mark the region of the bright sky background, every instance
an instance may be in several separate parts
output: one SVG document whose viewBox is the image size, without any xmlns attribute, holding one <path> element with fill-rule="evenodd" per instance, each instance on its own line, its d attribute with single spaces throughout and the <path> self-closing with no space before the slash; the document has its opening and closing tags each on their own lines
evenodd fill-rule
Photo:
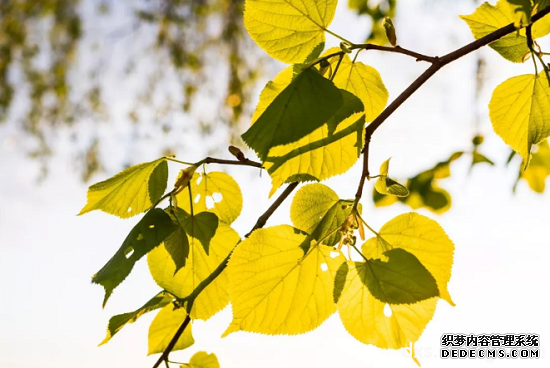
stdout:
<svg viewBox="0 0 550 368">
<path fill-rule="evenodd" d="M 495 168 L 479 164 L 469 176 L 467 157 L 452 165 L 453 177 L 441 183 L 454 196 L 451 211 L 441 216 L 419 211 L 439 222 L 456 245 L 455 260 L 449 290 L 457 306 L 453 308 L 441 300 L 433 319 L 416 345 L 418 357 L 424 367 L 457 367 L 466 364 L 472 367 L 548 367 L 550 359 L 550 321 L 547 314 L 550 247 L 548 228 L 550 197 L 537 195 L 522 182 L 514 196 L 511 191 L 518 163 L 508 170 L 504 165 L 509 150 L 492 131 L 486 107 L 494 87 L 511 76 L 532 72 L 532 64 L 516 65 L 509 63 L 488 48 L 482 51 L 488 60 L 487 79 L 481 100 L 476 106 L 473 101 L 475 56 L 471 55 L 448 66 L 431 80 L 375 133 L 371 146 L 371 167 L 375 168 L 391 155 L 393 176 L 400 178 L 408 177 L 432 166 L 456 150 L 469 149 L 477 110 L 481 118 L 481 131 L 487 136 L 482 152 L 497 162 Z M 103 288 L 90 283 L 91 276 L 111 257 L 138 218 L 124 221 L 100 212 L 76 217 L 86 198 L 86 188 L 74 173 L 74 167 L 60 156 L 53 159 L 48 178 L 41 185 L 36 183 L 37 163 L 26 158 L 17 147 L 2 143 L 11 135 L 9 126 L 0 128 L 0 354 L 0 367 L 10 368 L 117 367 L 151 367 L 158 356 L 147 357 L 147 331 L 154 312 L 126 327 L 107 345 L 99 347 L 110 316 L 136 309 L 159 290 L 148 274 L 145 259 L 138 263 L 130 277 L 115 291 L 105 310 L 101 309 Z M 337 313 L 314 332 L 294 337 L 275 337 L 239 332 L 223 339 L 219 337 L 231 320 L 230 307 L 206 322 L 196 321 L 193 326 L 196 344 L 188 350 L 171 354 L 172 360 L 187 361 L 194 352 L 201 350 L 217 353 L 222 367 L 415 367 L 414 363 L 401 351 L 384 350 L 359 343 L 344 330 Z M 471 13 L 474 9 L 472 2 L 401 0 L 396 22 L 400 45 L 430 55 L 440 55 L 472 40 L 471 33 L 456 15 Z M 452 360 L 442 361 L 439 357 L 439 339 L 443 333 L 538 333 L 541 337 L 543 356 L 540 360 Z M 268 206 L 269 178 L 248 167 L 213 167 L 209 170 L 227 170 L 237 179 L 244 194 L 244 211 L 234 226 L 242 235 L 249 230 L 257 218 Z M 372 52 L 362 52 L 360 60 L 380 70 L 393 100 L 426 66 L 405 56 Z M 363 26 L 342 2 L 331 29 L 353 40 L 364 34 Z M 364 201 L 364 218 L 377 229 L 395 216 L 411 209 L 401 205 L 375 210 L 368 196 Z M 326 182 L 345 198 L 353 198 L 360 173 L 359 164 L 345 175 Z M 181 136 L 189 149 L 180 159 L 197 162 L 204 154 L 195 137 Z M 289 200 L 270 220 L 268 225 L 288 223 Z M 151 148 L 131 147 L 139 161 L 152 160 Z M 116 167 L 96 180 L 101 180 L 115 173 L 121 167 Z M 172 177 L 180 167 L 170 165 Z M 367 184 L 366 193 L 372 190 L 372 182 Z"/>
</svg>

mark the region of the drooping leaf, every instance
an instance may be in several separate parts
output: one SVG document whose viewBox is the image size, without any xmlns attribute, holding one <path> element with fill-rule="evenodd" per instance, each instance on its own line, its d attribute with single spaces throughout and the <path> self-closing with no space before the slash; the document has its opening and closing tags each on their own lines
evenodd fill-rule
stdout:
<svg viewBox="0 0 550 368">
<path fill-rule="evenodd" d="M 523 75 L 511 78 L 499 85 L 494 91 L 489 106 L 490 118 L 496 133 L 528 163 L 531 146 L 550 136 L 550 82 L 542 71 L 539 75 Z"/>
<path fill-rule="evenodd" d="M 529 167 L 525 170 L 520 170 L 519 178 L 526 180 L 530 188 L 537 193 L 543 193 L 545 189 L 545 183 L 548 176 L 550 176 L 550 150 L 547 139 L 538 145 L 538 149 L 532 154 Z"/>
<path fill-rule="evenodd" d="M 270 196 L 285 182 L 298 181 L 319 181 L 345 172 L 356 162 L 362 149 L 363 139 L 364 114 L 362 112 L 352 113 L 363 106 L 360 100 L 343 91 L 342 95 L 344 99 L 344 106 L 334 119 L 312 133 L 294 143 L 276 147 L 271 149 L 264 165 L 272 179 L 273 185 Z M 290 67 L 279 73 L 275 79 L 268 83 L 260 95 L 260 100 L 251 120 L 255 122 L 278 95 L 291 82 L 294 70 Z M 338 122 L 335 118 L 352 114 L 337 125 L 334 132 L 330 133 Z"/>
<path fill-rule="evenodd" d="M 166 189 L 168 173 L 168 169 L 165 157 L 154 161 L 133 166 L 128 168 L 111 178 L 93 185 L 88 190 L 86 206 L 82 209 L 79 215 L 95 210 L 101 210 L 107 213 L 123 218 L 128 218 L 143 212 L 148 209 L 160 199 Z"/>
<path fill-rule="evenodd" d="M 126 324 L 135 322 L 140 317 L 144 314 L 163 307 L 170 303 L 173 299 L 173 296 L 165 292 L 160 292 L 140 308 L 132 312 L 116 315 L 110 318 L 108 325 L 107 335 L 100 345 L 107 343 L 113 336 L 123 328 Z"/>
<path fill-rule="evenodd" d="M 407 188 L 396 181 L 388 177 L 389 169 L 389 164 L 390 158 L 382 163 L 379 174 L 380 176 L 377 180 L 375 184 L 375 188 L 380 194 L 387 195 L 393 195 L 399 197 L 405 197 L 409 195 L 409 192 Z"/>
<path fill-rule="evenodd" d="M 159 353 L 163 353 L 179 328 L 187 316 L 185 308 L 174 309 L 174 305 L 170 304 L 162 308 L 152 322 L 149 329 L 148 342 L 148 355 Z M 171 351 L 182 350 L 194 344 L 194 339 L 192 335 L 192 330 L 191 323 L 189 323 Z"/>
<path fill-rule="evenodd" d="M 384 253 L 388 260 L 375 259 L 367 260 L 364 262 L 356 262 L 355 266 L 360 275 L 364 275 L 361 279 L 373 296 L 382 302 L 392 304 L 411 304 L 440 295 L 435 279 L 413 254 L 399 248 L 394 248 Z"/>
<path fill-rule="evenodd" d="M 367 123 L 373 121 L 384 109 L 389 98 L 389 94 L 378 71 L 372 67 L 357 61 L 354 63 L 346 53 L 341 61 L 340 66 L 334 80 L 335 85 L 340 88 L 350 92 L 359 98 L 363 104 Z M 339 58 L 331 58 L 332 67 L 335 68 Z M 326 50 L 325 55 L 335 52 L 337 48 Z"/>
<path fill-rule="evenodd" d="M 239 236 L 234 230 L 224 223 L 220 222 L 215 234 L 210 243 L 210 251 L 208 256 L 199 241 L 190 239 L 190 252 L 185 266 L 175 273 L 175 265 L 170 255 L 163 246 L 158 247 L 148 254 L 149 269 L 154 280 L 163 289 L 180 298 L 185 298 L 206 278 L 212 273 L 227 256 L 239 240 Z M 191 318 L 206 320 L 225 307 L 229 302 L 227 272 L 223 271 L 209 286 L 204 289 L 194 302 L 191 312 Z"/>
<path fill-rule="evenodd" d="M 343 256 L 331 247 L 320 245 L 312 246 L 306 256 L 300 245 L 306 236 L 290 226 L 283 225 L 254 231 L 251 236 L 240 244 L 232 255 L 228 265 L 230 284 L 230 297 L 233 309 L 233 320 L 224 335 L 240 330 L 274 335 L 279 334 L 297 334 L 309 331 L 317 327 L 335 311 L 333 292 L 334 276 L 339 266 L 343 261 Z"/>
<path fill-rule="evenodd" d="M 362 253 L 368 258 L 379 258 L 389 250 L 400 248 L 415 256 L 422 265 L 426 268 L 436 281 L 440 297 L 454 306 L 447 289 L 447 284 L 450 278 L 453 261 L 454 245 L 445 232 L 436 221 L 415 213 L 407 213 L 398 216 L 386 223 L 379 231 L 379 236 L 369 239 L 362 247 Z"/>
<path fill-rule="evenodd" d="M 325 41 L 324 31 L 329 25 L 334 17 L 337 1 L 333 0 L 246 0 L 245 4 L 244 21 L 245 27 L 254 41 L 271 56 L 285 63 L 301 63 L 313 51 L 316 46 Z"/>
<path fill-rule="evenodd" d="M 340 90 L 330 81 L 321 76 L 316 70 L 311 68 L 305 70 L 292 80 L 288 86 L 279 94 L 275 98 L 258 119 L 242 136 L 247 145 L 256 151 L 261 160 L 265 161 L 271 148 L 295 142 L 316 130 L 326 123 L 342 106 L 344 101 Z"/>
<path fill-rule="evenodd" d="M 512 9 L 509 5 L 506 0 L 499 0 L 495 6 L 486 2 L 479 6 L 473 14 L 465 16 L 459 16 L 467 23 L 476 39 L 479 39 L 511 23 L 515 23 L 518 18 Z M 526 29 L 522 29 L 517 32 L 512 33 L 488 45 L 509 61 L 519 63 L 524 61 L 526 56 L 530 51 L 527 45 Z M 550 33 L 550 17 L 546 16 L 537 22 L 532 26 L 532 33 L 533 39 L 542 37 Z"/>
<path fill-rule="evenodd" d="M 214 213 L 208 212 L 201 212 L 197 214 L 191 215 L 187 213 L 183 210 L 178 208 L 174 213 L 178 223 L 182 226 L 192 243 L 197 240 L 201 243 L 207 255 L 209 254 L 209 246 L 211 241 L 215 234 L 218 227 L 218 218 Z"/>
<path fill-rule="evenodd" d="M 354 262 L 348 261 L 348 268 L 347 279 L 337 306 L 339 315 L 342 322 L 347 331 L 358 340 L 366 344 L 372 344 L 381 348 L 399 349 L 408 346 L 412 342 L 416 342 L 433 316 L 437 302 L 437 298 L 432 298 L 412 304 L 403 304 L 391 305 L 380 301 L 371 294 L 363 281 L 365 277 L 365 268 L 357 269 Z"/>
<path fill-rule="evenodd" d="M 186 367 L 197 368 L 220 368 L 220 365 L 216 356 L 213 352 L 209 354 L 203 351 L 199 351 L 192 356 L 190 360 L 188 365 L 182 365 L 182 368 L 188 368 Z"/>
<path fill-rule="evenodd" d="M 193 196 L 193 211 L 195 215 L 201 212 L 208 211 L 213 213 L 218 217 L 219 221 L 230 224 L 237 219 L 241 212 L 243 203 L 242 193 L 238 184 L 230 175 L 222 172 L 211 172 L 207 173 L 195 173 L 191 181 L 191 192 Z M 177 194 L 177 204 L 188 213 L 191 213 L 190 205 L 189 192 L 187 188 Z"/>
<path fill-rule="evenodd" d="M 92 282 L 102 285 L 105 290 L 104 306 L 115 288 L 129 275 L 135 263 L 142 257 L 163 242 L 177 227 L 163 210 L 156 208 L 147 213 L 142 219 L 130 232 L 119 249 L 103 268 L 96 273 L 93 277 Z"/>
</svg>

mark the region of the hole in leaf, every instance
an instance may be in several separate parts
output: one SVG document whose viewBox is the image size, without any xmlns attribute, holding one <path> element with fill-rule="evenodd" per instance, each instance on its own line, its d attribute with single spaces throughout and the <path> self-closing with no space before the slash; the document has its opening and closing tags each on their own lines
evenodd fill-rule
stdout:
<svg viewBox="0 0 550 368">
<path fill-rule="evenodd" d="M 322 263 L 321 266 L 320 265 L 322 271 L 327 271 L 328 269 L 328 265 L 326 263 Z"/>
<path fill-rule="evenodd" d="M 223 197 L 221 193 L 217 192 L 212 194 L 212 197 L 214 201 L 214 203 L 218 203 L 222 201 Z"/>
<path fill-rule="evenodd" d="M 149 228 L 153 229 L 155 227 L 154 223 L 153 225 L 150 225 Z"/>
<path fill-rule="evenodd" d="M 199 185 L 202 180 L 202 175 L 199 175 L 196 181 L 196 184 Z"/>
<path fill-rule="evenodd" d="M 125 256 L 128 260 L 131 257 L 134 252 L 134 251 L 133 247 L 129 246 L 129 247 L 125 249 Z"/>
<path fill-rule="evenodd" d="M 331 251 L 330 253 L 330 257 L 334 259 L 334 258 L 338 257 L 340 253 L 335 251 Z"/>
<path fill-rule="evenodd" d="M 144 237 L 142 236 L 144 235 L 140 233 L 137 238 L 138 241 L 142 240 Z"/>
<path fill-rule="evenodd" d="M 194 203 L 198 203 L 200 199 L 201 195 L 199 194 L 197 194 L 194 200 Z"/>
<path fill-rule="evenodd" d="M 384 309 L 384 315 L 389 318 L 390 317 L 392 316 L 392 310 L 389 304 L 385 304 Z"/>
<path fill-rule="evenodd" d="M 206 204 L 206 208 L 208 209 L 212 209 L 213 208 L 215 203 L 214 199 L 210 196 L 207 196 L 205 200 Z"/>
<path fill-rule="evenodd" d="M 132 210 L 130 206 L 128 209 L 128 212 L 131 212 Z"/>
</svg>

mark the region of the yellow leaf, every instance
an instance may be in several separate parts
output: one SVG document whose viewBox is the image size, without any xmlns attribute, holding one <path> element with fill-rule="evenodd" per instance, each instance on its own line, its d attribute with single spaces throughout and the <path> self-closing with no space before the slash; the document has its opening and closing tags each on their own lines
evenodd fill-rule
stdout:
<svg viewBox="0 0 550 368">
<path fill-rule="evenodd" d="M 464 16 L 460 16 L 469 26 L 475 38 L 479 39 L 511 23 L 515 23 L 517 19 L 513 9 L 509 6 L 506 0 L 499 0 L 495 6 L 486 2 L 479 6 L 473 14 Z M 514 62 L 519 63 L 525 60 L 524 56 L 530 52 L 527 44 L 526 29 L 520 29 L 519 31 L 510 34 L 488 45 L 508 60 Z M 550 33 L 550 17 L 546 16 L 537 22 L 532 26 L 532 33 L 533 39 L 542 37 Z"/>
<path fill-rule="evenodd" d="M 375 183 L 375 188 L 378 193 L 385 195 L 393 195 L 399 197 L 406 197 L 409 195 L 409 191 L 406 187 L 394 180 L 388 177 L 389 170 L 389 166 L 390 158 L 382 163 L 380 170 L 379 177 Z"/>
<path fill-rule="evenodd" d="M 389 94 L 378 71 L 372 67 L 359 62 L 353 63 L 348 55 L 344 55 L 337 73 L 333 81 L 337 87 L 349 91 L 358 97 L 363 102 L 366 119 L 367 122 L 371 122 L 382 112 L 386 105 L 389 97 Z M 339 58 L 332 58 L 331 62 L 334 69 Z M 326 50 L 325 55 L 335 52 L 337 48 Z"/>
<path fill-rule="evenodd" d="M 79 215 L 95 210 L 101 210 L 107 213 L 123 218 L 128 218 L 143 212 L 148 209 L 160 199 L 166 189 L 168 173 L 167 163 L 165 157 L 154 161 L 133 166 L 126 169 L 111 178 L 93 185 L 88 189 L 86 206 L 82 209 Z"/>
<path fill-rule="evenodd" d="M 290 215 L 293 225 L 311 235 L 322 219 L 325 214 L 339 201 L 338 195 L 328 186 L 321 184 L 311 184 L 303 187 L 297 192 L 292 202 Z"/>
<path fill-rule="evenodd" d="M 174 304 L 169 304 L 160 310 L 150 325 L 148 339 L 148 355 L 164 352 L 173 337 L 187 316 L 185 309 L 181 308 L 174 310 Z M 174 347 L 173 351 L 184 349 L 194 344 L 194 340 L 192 333 L 191 323 L 188 325 Z"/>
<path fill-rule="evenodd" d="M 533 153 L 529 166 L 526 170 L 520 170 L 521 178 L 525 179 L 532 190 L 538 193 L 544 193 L 546 179 L 550 174 L 550 150 L 547 139 L 538 145 L 537 151 Z"/>
<path fill-rule="evenodd" d="M 550 91 L 549 82 L 543 71 L 538 75 L 523 75 L 511 78 L 501 84 L 494 90 L 489 106 L 489 111 L 494 130 L 509 146 L 522 156 L 527 166 L 528 162 L 531 146 L 550 136 Z"/>
<path fill-rule="evenodd" d="M 192 356 L 189 362 L 188 366 L 192 368 L 221 368 L 217 358 L 213 353 L 209 354 L 203 351 L 199 351 Z M 181 366 L 184 368 L 186 366 Z"/>
<path fill-rule="evenodd" d="M 251 236 L 240 244 L 232 255 L 228 266 L 230 282 L 230 297 L 233 308 L 233 320 L 224 335 L 240 330 L 274 335 L 279 334 L 295 334 L 304 333 L 314 329 L 335 312 L 333 293 L 334 277 L 339 266 L 344 260 L 340 252 L 335 252 L 334 248 L 322 245 L 312 245 L 306 256 L 300 246 L 307 237 L 290 226 L 284 225 L 254 231 Z"/>
<path fill-rule="evenodd" d="M 367 273 L 364 266 L 357 270 L 355 262 L 348 262 L 349 268 L 345 285 L 337 305 L 340 317 L 347 331 L 358 340 L 366 344 L 372 344 L 381 348 L 398 349 L 409 345 L 409 343 L 417 341 L 427 324 L 433 316 L 437 302 L 437 298 L 432 298 L 413 304 L 388 305 L 378 300 L 371 294 L 366 286 Z"/>
<path fill-rule="evenodd" d="M 244 24 L 253 40 L 271 56 L 285 63 L 299 63 L 304 61 L 314 48 L 325 40 L 324 31 L 332 21 L 336 10 L 337 0 L 245 0 Z"/>
<path fill-rule="evenodd" d="M 163 243 L 148 254 L 148 263 L 151 274 L 156 283 L 163 289 L 180 298 L 184 298 L 193 292 L 200 282 L 210 275 L 227 256 L 239 240 L 239 235 L 226 224 L 220 223 L 210 243 L 209 255 L 206 254 L 199 241 L 190 239 L 190 252 L 186 264 L 174 275 L 175 265 Z M 205 288 L 195 300 L 191 313 L 191 318 L 206 320 L 225 307 L 229 301 L 227 272 L 222 272 L 210 285 Z"/>
<path fill-rule="evenodd" d="M 230 175 L 222 172 L 195 173 L 190 183 L 193 197 L 193 210 L 195 214 L 205 211 L 209 211 L 217 215 L 220 221 L 230 224 L 237 219 L 241 212 L 243 203 L 242 193 L 238 184 Z M 179 207 L 190 213 L 190 202 L 188 189 L 183 189 L 177 196 L 177 202 Z"/>
<path fill-rule="evenodd" d="M 448 292 L 447 285 L 450 279 L 453 262 L 454 244 L 437 222 L 427 217 L 414 213 L 407 213 L 396 217 L 385 224 L 379 231 L 379 237 L 369 239 L 362 247 L 362 252 L 368 258 L 381 258 L 381 254 L 390 249 L 401 248 L 414 255 L 420 262 L 432 275 L 435 279 L 440 293 L 440 297 L 452 305 L 454 305 Z"/>
</svg>

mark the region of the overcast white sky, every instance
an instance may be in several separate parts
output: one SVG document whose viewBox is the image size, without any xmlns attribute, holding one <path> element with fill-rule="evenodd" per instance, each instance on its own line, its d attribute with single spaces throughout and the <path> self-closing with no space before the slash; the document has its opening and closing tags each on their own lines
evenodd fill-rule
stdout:
<svg viewBox="0 0 550 368">
<path fill-rule="evenodd" d="M 532 64 L 516 65 L 506 62 L 490 49 L 482 50 L 489 64 L 486 84 L 478 108 L 473 102 L 475 56 L 471 55 L 449 66 L 438 74 L 400 109 L 376 132 L 371 145 L 371 166 L 376 167 L 391 155 L 393 176 L 408 177 L 448 157 L 451 152 L 469 148 L 477 108 L 481 117 L 481 129 L 487 140 L 482 151 L 497 162 L 496 167 L 478 166 L 469 176 L 467 158 L 453 165 L 453 178 L 441 183 L 454 196 L 451 211 L 439 217 L 423 210 L 419 212 L 439 221 L 456 245 L 455 261 L 449 289 L 457 306 L 453 308 L 441 301 L 434 317 L 417 344 L 417 352 L 423 367 L 485 366 L 514 367 L 548 367 L 550 359 L 550 323 L 547 313 L 549 301 L 547 284 L 550 279 L 549 195 L 536 195 L 521 182 L 515 196 L 510 192 L 517 171 L 503 167 L 509 150 L 491 130 L 486 107 L 494 87 L 511 76 L 532 72 Z M 97 211 L 82 217 L 75 216 L 85 202 L 86 190 L 65 158 L 55 157 L 48 177 L 41 185 L 36 185 L 37 163 L 25 158 L 18 148 L 5 144 L 0 146 L 0 366 L 11 368 L 114 367 L 151 367 L 157 356 L 147 357 L 147 332 L 153 313 L 126 327 L 108 345 L 96 347 L 104 337 L 108 319 L 115 314 L 135 310 L 159 290 L 148 274 L 145 259 L 138 263 L 132 274 L 114 293 L 105 310 L 100 309 L 104 290 L 90 282 L 91 277 L 112 255 L 138 218 L 124 221 Z M 185 361 L 196 351 L 204 350 L 217 353 L 222 367 L 415 367 L 414 363 L 401 351 L 384 350 L 359 343 L 345 331 L 336 314 L 314 332 L 294 337 L 274 337 L 239 332 L 223 339 L 219 337 L 231 320 L 230 308 L 226 309 L 207 322 L 195 322 L 193 327 L 196 343 L 189 350 L 172 353 L 172 360 Z M 472 2 L 401 0 L 397 24 L 400 45 L 431 55 L 440 55 L 470 41 L 472 37 L 467 27 L 456 15 L 473 12 Z M 541 337 L 543 356 L 537 360 L 468 361 L 439 359 L 439 339 L 443 333 L 538 333 Z M 404 56 L 364 51 L 359 59 L 380 71 L 393 100 L 426 66 Z M 257 171 L 244 167 L 227 169 L 238 180 L 245 195 L 244 212 L 234 225 L 240 233 L 246 232 L 268 205 L 269 177 L 258 178 Z M 365 34 L 361 25 L 342 2 L 331 29 L 353 40 Z M 366 220 L 378 228 L 395 216 L 411 209 L 400 205 L 375 210 L 368 198 L 363 202 Z M 361 170 L 357 165 L 345 175 L 328 181 L 341 197 L 353 197 Z M 180 158 L 195 162 L 203 156 L 193 137 L 181 136 L 192 151 Z M 288 223 L 289 200 L 269 221 L 269 225 Z M 144 160 L 153 160 L 148 147 L 131 147 Z M 9 127 L 0 127 L 0 144 L 11 134 Z M 118 167 L 97 180 L 116 173 Z M 171 165 L 172 176 L 180 168 Z M 370 194 L 372 182 L 365 191 Z"/>
</svg>

